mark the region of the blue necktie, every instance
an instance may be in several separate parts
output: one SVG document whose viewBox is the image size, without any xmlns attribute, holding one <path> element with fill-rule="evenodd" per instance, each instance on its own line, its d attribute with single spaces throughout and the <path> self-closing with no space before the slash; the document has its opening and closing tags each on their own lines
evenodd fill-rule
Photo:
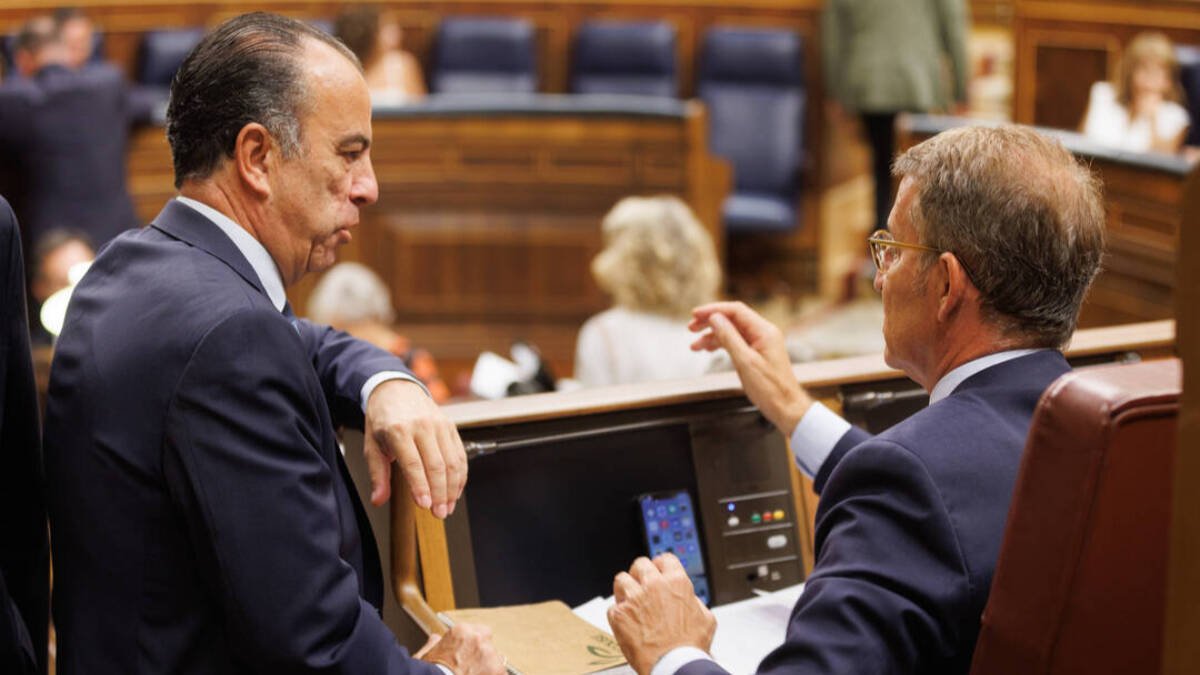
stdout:
<svg viewBox="0 0 1200 675">
<path fill-rule="evenodd" d="M 285 304 L 282 311 L 283 316 L 288 319 L 299 336 L 300 330 L 299 323 L 290 305 L 290 302 L 285 301 Z"/>
</svg>

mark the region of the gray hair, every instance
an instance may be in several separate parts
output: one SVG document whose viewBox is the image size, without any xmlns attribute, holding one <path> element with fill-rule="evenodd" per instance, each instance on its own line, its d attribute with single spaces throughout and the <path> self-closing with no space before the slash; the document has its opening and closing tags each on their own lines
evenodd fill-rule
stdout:
<svg viewBox="0 0 1200 675">
<path fill-rule="evenodd" d="M 984 316 L 1007 336 L 1018 339 L 1024 346 L 1061 347 L 1071 338 L 1085 294 L 1100 268 L 1104 247 L 1105 215 L 1098 179 L 1059 143 L 1031 129 L 1011 125 L 993 128 L 971 127 L 949 130 L 908 150 L 895 161 L 893 174 L 912 178 L 917 192 L 910 215 L 922 244 L 954 254 L 965 265 L 982 296 Z"/>
<path fill-rule="evenodd" d="M 627 197 L 616 204 L 605 217 L 602 226 L 606 248 L 592 261 L 592 274 L 601 289 L 612 295 L 616 304 L 634 310 L 685 318 L 696 305 L 715 300 L 721 281 L 721 271 L 711 237 L 684 202 L 675 196 Z"/>
<path fill-rule="evenodd" d="M 358 59 L 339 41 L 306 23 L 269 13 L 256 12 L 238 16 L 226 22 L 207 35 L 187 57 L 173 79 L 167 113 L 167 136 L 172 150 L 176 188 L 188 180 L 208 178 L 225 159 L 232 157 L 238 134 L 248 123 L 261 123 L 278 142 L 283 156 L 289 158 L 298 156 L 301 145 L 301 113 L 308 98 L 299 58 L 308 39 L 331 46 L 361 70 Z"/>
<path fill-rule="evenodd" d="M 315 322 L 327 324 L 348 324 L 371 320 L 390 324 L 396 319 L 389 290 L 380 277 L 364 265 L 352 262 L 344 262 L 336 265 L 323 275 L 310 294 L 307 305 L 307 315 Z"/>
</svg>

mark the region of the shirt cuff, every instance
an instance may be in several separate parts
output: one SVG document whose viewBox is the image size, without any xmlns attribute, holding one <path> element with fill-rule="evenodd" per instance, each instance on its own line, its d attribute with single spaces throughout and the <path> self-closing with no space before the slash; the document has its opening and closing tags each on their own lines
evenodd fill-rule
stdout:
<svg viewBox="0 0 1200 675">
<path fill-rule="evenodd" d="M 443 675 L 456 675 L 448 667 L 440 663 L 433 664 L 440 670 Z"/>
<path fill-rule="evenodd" d="M 692 662 L 699 660 L 713 661 L 712 657 L 704 651 L 694 646 L 682 646 L 671 650 L 661 657 L 651 670 L 650 675 L 674 675 L 679 669 Z"/>
<path fill-rule="evenodd" d="M 824 462 L 842 437 L 852 427 L 849 423 L 819 402 L 815 402 L 800 420 L 791 436 L 791 448 L 799 468 L 810 478 L 815 477 Z"/>
<path fill-rule="evenodd" d="M 432 398 L 428 388 L 418 379 L 412 375 L 401 371 L 382 371 L 372 376 L 364 383 L 360 394 L 362 411 L 366 414 L 367 404 L 370 396 L 379 385 L 386 381 L 397 379 L 401 379 L 410 381 L 420 386 L 423 391 Z"/>
</svg>

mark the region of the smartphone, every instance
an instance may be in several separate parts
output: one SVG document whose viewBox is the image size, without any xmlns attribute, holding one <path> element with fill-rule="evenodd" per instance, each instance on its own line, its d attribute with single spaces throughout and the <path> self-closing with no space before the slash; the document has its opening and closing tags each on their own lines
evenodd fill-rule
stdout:
<svg viewBox="0 0 1200 675">
<path fill-rule="evenodd" d="M 697 596 L 707 605 L 711 603 L 696 513 L 689 493 L 684 489 L 640 495 L 637 499 L 647 548 L 651 558 L 667 552 L 673 553 L 680 561 L 690 577 Z"/>
</svg>

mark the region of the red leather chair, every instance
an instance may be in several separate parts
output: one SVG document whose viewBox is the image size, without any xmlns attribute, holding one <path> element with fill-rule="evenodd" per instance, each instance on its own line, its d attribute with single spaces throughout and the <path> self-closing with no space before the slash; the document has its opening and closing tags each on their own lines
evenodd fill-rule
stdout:
<svg viewBox="0 0 1200 675">
<path fill-rule="evenodd" d="M 1103 366 L 1075 371 L 1054 382 L 1038 404 L 1016 485 L 1005 535 L 972 666 L 971 675 L 1066 673 L 1158 673 L 1160 666 L 1168 552 L 1171 480 L 1181 388 L 1181 366 L 1178 358 L 1130 365 Z"/>
</svg>

